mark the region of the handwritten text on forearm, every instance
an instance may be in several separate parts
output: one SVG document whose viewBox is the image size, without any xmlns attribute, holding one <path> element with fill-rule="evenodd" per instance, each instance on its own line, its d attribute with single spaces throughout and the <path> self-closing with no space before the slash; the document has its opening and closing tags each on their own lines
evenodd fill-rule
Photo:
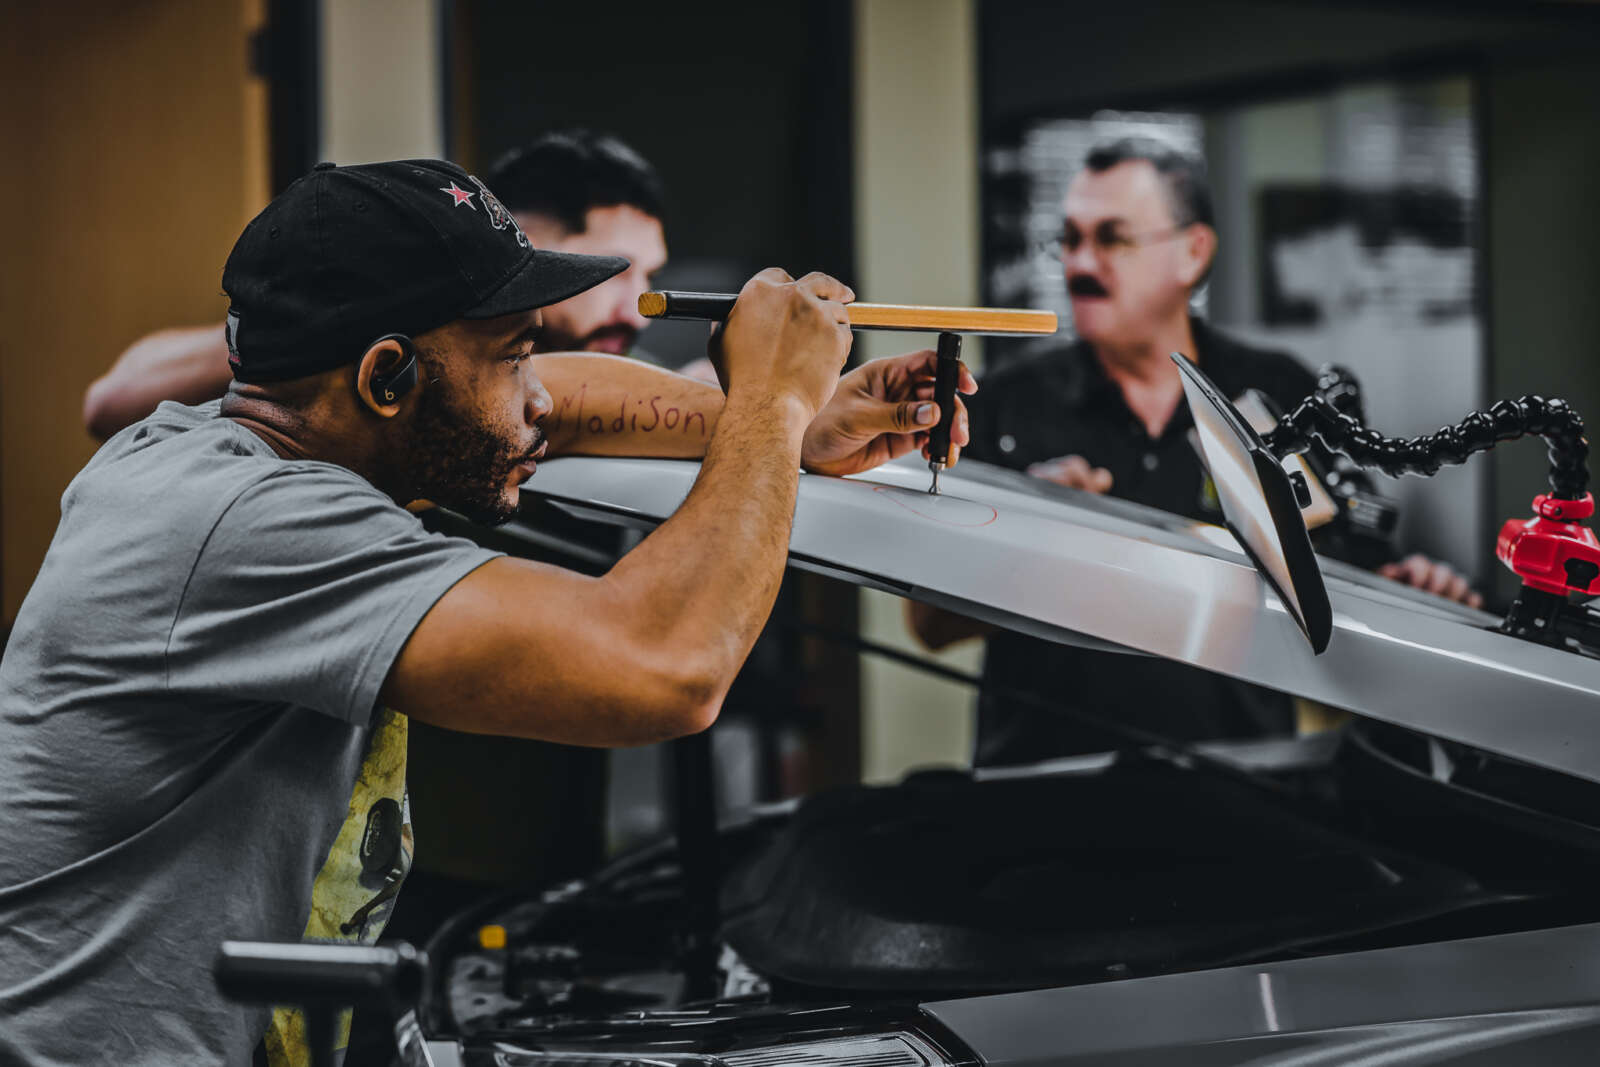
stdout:
<svg viewBox="0 0 1600 1067">
<path fill-rule="evenodd" d="M 547 432 L 558 433 L 570 425 L 572 433 L 605 434 L 672 432 L 704 439 L 708 434 L 706 418 L 703 412 L 670 404 L 659 394 L 641 398 L 624 392 L 614 408 L 608 401 L 602 414 L 586 412 L 587 386 L 585 382 L 576 392 L 563 395 L 546 421 Z"/>
</svg>

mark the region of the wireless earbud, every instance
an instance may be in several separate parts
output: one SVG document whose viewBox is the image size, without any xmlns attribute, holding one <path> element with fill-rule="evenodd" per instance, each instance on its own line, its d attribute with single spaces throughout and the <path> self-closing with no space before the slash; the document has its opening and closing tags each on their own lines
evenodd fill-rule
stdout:
<svg viewBox="0 0 1600 1067">
<path fill-rule="evenodd" d="M 368 345 L 368 349 L 384 341 L 394 340 L 400 345 L 403 355 L 401 363 L 391 370 L 372 373 L 370 384 L 374 398 L 385 404 L 392 404 L 414 387 L 418 378 L 418 357 L 414 342 L 405 334 L 391 333 L 377 338 Z"/>
</svg>

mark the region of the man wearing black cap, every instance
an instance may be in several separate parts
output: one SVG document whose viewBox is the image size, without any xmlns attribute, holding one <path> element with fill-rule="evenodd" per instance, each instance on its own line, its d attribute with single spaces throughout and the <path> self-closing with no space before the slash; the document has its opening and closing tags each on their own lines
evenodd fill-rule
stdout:
<svg viewBox="0 0 1600 1067">
<path fill-rule="evenodd" d="M 231 1006 L 214 991 L 209 966 L 222 939 L 376 938 L 410 859 L 403 765 L 407 715 L 457 729 L 605 746 L 645 742 L 705 728 L 771 606 L 783 565 L 798 468 L 848 473 L 915 447 L 938 413 L 927 410 L 931 352 L 875 362 L 839 379 L 849 341 L 840 282 L 767 270 L 746 285 L 717 345 L 727 394 L 633 362 L 573 355 L 532 367 L 540 308 L 611 276 L 624 261 L 535 251 L 489 190 L 452 164 L 413 161 L 319 170 L 291 186 L 245 229 L 224 271 L 235 384 L 221 401 L 191 408 L 170 403 L 102 449 L 68 487 L 56 536 L 18 617 L 0 674 L 0 1061 L 8 1063 L 245 1063 L 259 1044 L 271 1061 L 294 1062 L 304 1054 L 297 1018 Z M 603 578 L 586 578 L 427 532 L 401 505 L 424 496 L 485 521 L 505 519 L 545 450 L 704 456 L 701 476 L 678 512 Z M 552 419 L 545 375 L 621 410 L 655 396 L 687 413 L 666 436 L 632 421 Z"/>
<path fill-rule="evenodd" d="M 477 737 L 411 724 L 408 781 L 425 847 L 407 879 L 407 891 L 387 928 L 387 935 L 423 943 L 443 920 L 475 900 L 511 887 L 571 879 L 593 869 L 605 856 L 608 752 L 531 740 Z M 542 249 L 626 258 L 629 268 L 582 292 L 541 309 L 540 352 L 600 351 L 640 355 L 633 342 L 645 323 L 636 302 L 666 260 L 663 183 L 650 163 L 613 135 L 573 128 L 547 133 L 499 158 L 482 176 L 533 244 Z M 222 395 L 232 381 L 222 323 L 162 330 L 136 341 L 84 394 L 85 427 L 101 441 L 150 414 L 163 399 L 197 404 Z M 714 383 L 707 359 L 678 370 Z"/>
</svg>

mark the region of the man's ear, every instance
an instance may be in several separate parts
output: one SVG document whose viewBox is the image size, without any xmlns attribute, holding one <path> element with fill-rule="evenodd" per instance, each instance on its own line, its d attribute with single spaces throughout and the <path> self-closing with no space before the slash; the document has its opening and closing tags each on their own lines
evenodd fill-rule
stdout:
<svg viewBox="0 0 1600 1067">
<path fill-rule="evenodd" d="M 1183 245 L 1184 259 L 1180 269 L 1182 283 L 1189 288 L 1195 286 L 1214 260 L 1218 245 L 1217 234 L 1212 227 L 1203 223 L 1193 223 L 1186 231 Z"/>
<path fill-rule="evenodd" d="M 401 335 L 389 335 L 372 342 L 357 365 L 355 387 L 362 403 L 384 419 L 398 415 L 401 397 L 415 384 L 417 359 L 414 344 Z"/>
</svg>

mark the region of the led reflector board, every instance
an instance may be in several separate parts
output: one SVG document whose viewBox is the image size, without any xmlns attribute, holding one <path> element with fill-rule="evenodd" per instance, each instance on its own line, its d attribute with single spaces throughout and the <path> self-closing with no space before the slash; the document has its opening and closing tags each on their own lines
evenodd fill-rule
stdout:
<svg viewBox="0 0 1600 1067">
<path fill-rule="evenodd" d="M 1175 352 L 1171 357 L 1179 368 L 1205 461 L 1223 509 L 1226 525 L 1280 598 L 1317 654 L 1325 651 L 1332 633 L 1332 614 L 1328 595 L 1287 473 L 1238 411 L 1190 360 Z"/>
</svg>

